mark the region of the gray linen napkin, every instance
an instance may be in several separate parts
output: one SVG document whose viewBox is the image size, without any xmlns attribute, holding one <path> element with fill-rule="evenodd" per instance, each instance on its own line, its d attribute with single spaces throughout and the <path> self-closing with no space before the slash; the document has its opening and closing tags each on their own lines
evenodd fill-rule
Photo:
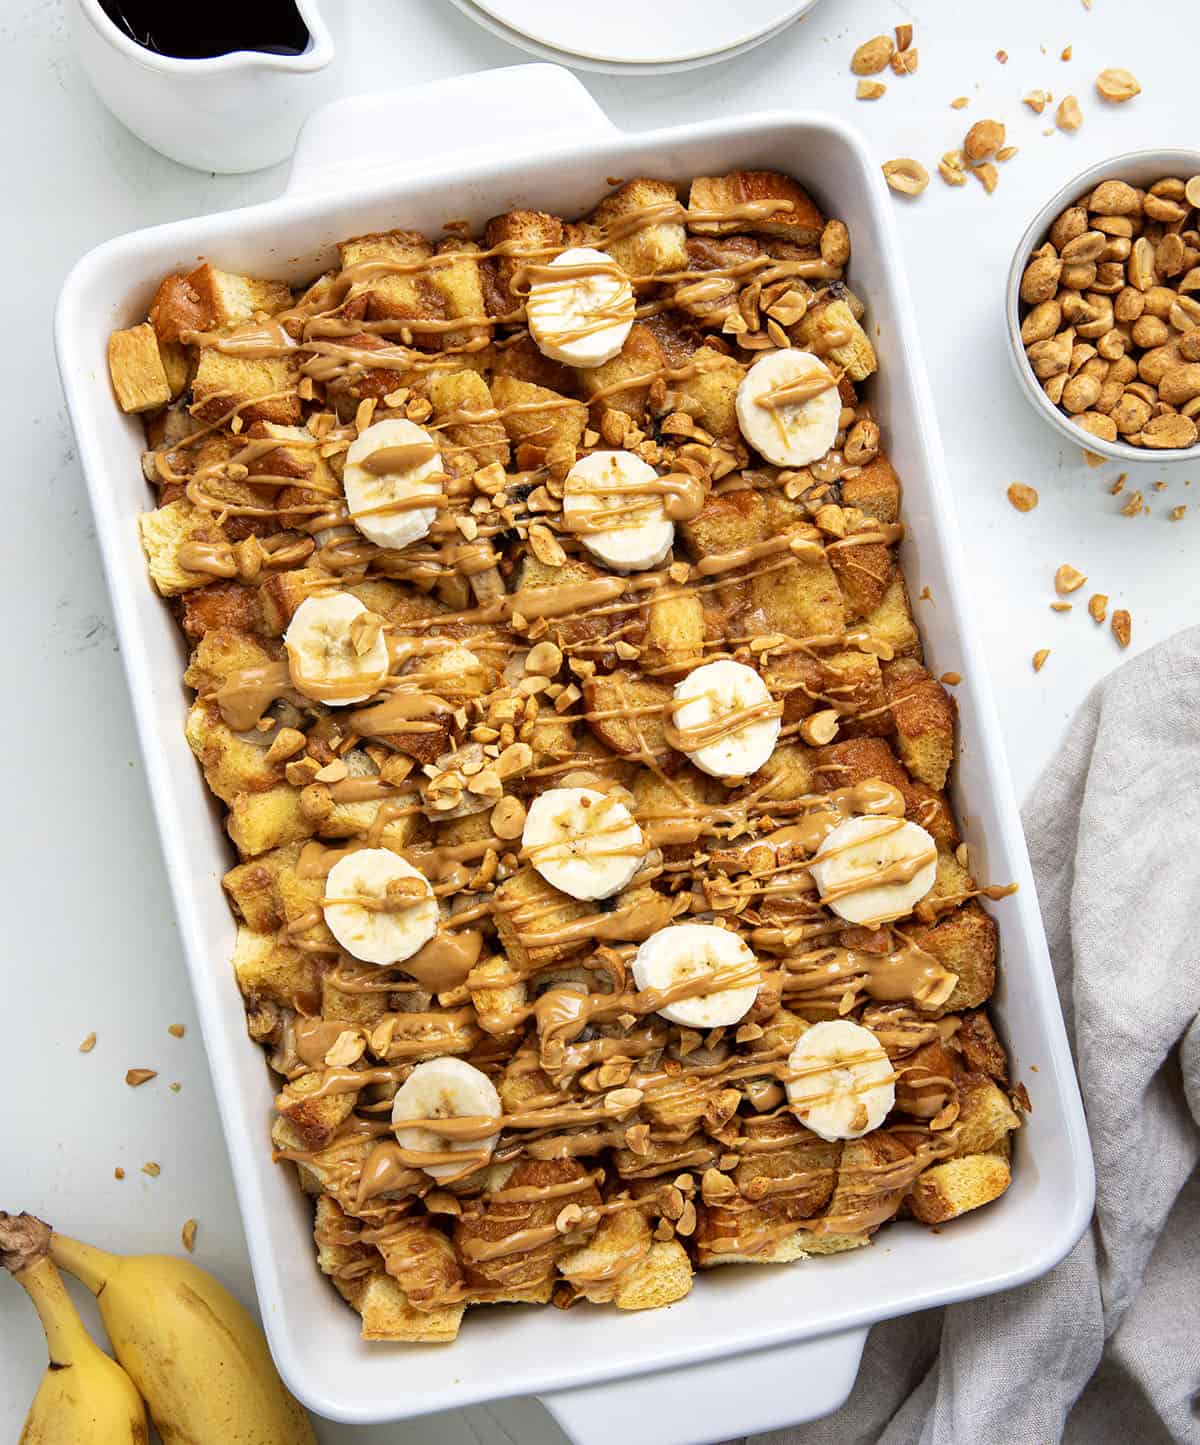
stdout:
<svg viewBox="0 0 1200 1445">
<path fill-rule="evenodd" d="M 1044 1278 L 1017 1290 L 879 1325 L 869 1335 L 858 1382 L 846 1406 L 825 1420 L 755 1438 L 755 1445 L 943 1445 L 1156 1445 L 1160 1442 L 1200 1442 L 1200 1172 L 1200 860 L 1200 629 L 1196 627 L 1131 661 L 1093 690 L 1022 814 L 1060 995 L 1074 1048 L 1095 1156 L 1098 1201 L 1092 1227 L 1064 1262 Z"/>
</svg>

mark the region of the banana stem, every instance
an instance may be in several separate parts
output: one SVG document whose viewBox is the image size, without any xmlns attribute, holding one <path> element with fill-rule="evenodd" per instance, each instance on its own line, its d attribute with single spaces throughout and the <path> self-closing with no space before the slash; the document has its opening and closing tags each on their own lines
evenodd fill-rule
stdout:
<svg viewBox="0 0 1200 1445">
<path fill-rule="evenodd" d="M 76 1278 L 95 1295 L 99 1294 L 119 1263 L 117 1257 L 94 1247 L 55 1232 L 49 1240 L 49 1253 L 54 1262 Z"/>
<path fill-rule="evenodd" d="M 73 1365 L 96 1348 L 85 1328 L 55 1266 L 48 1254 L 51 1236 L 50 1228 L 36 1217 L 26 1214 L 15 1216 L 0 1212 L 0 1263 L 10 1271 L 32 1300 L 43 1326 L 51 1364 L 59 1368 Z"/>
</svg>

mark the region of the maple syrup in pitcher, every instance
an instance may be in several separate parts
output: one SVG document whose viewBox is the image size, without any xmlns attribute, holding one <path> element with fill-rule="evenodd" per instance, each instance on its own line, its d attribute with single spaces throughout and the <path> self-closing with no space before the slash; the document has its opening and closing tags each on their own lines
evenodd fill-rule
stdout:
<svg viewBox="0 0 1200 1445">
<path fill-rule="evenodd" d="M 292 0 L 204 0 L 204 4 L 180 4 L 173 0 L 100 0 L 104 12 L 122 32 L 139 45 L 155 54 L 182 59 L 210 58 L 244 50 L 291 56 L 302 54 L 310 43 L 309 31 Z"/>
</svg>

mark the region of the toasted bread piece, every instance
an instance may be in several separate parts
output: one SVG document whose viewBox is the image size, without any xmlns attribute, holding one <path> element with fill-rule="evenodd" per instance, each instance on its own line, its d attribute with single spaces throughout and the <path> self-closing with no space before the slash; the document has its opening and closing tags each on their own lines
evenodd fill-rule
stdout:
<svg viewBox="0 0 1200 1445">
<path fill-rule="evenodd" d="M 956 1038 L 966 1066 L 970 1071 L 983 1074 L 1004 1086 L 1008 1085 L 1008 1063 L 1005 1051 L 990 1020 L 985 1013 L 979 1010 L 968 1010 L 963 1015 Z"/>
<path fill-rule="evenodd" d="M 238 793 L 230 800 L 226 828 L 242 858 L 252 857 L 293 842 L 311 837 L 314 831 L 314 824 L 300 808 L 300 789 L 285 784 L 263 791 Z"/>
<path fill-rule="evenodd" d="M 490 250 L 507 244 L 515 254 L 503 254 L 486 258 L 482 268 L 483 291 L 488 315 L 503 316 L 522 312 L 525 296 L 512 291 L 512 281 L 530 261 L 545 264 L 565 245 L 563 223 L 560 218 L 540 211 L 513 210 L 489 219 L 484 228 L 485 245 Z"/>
<path fill-rule="evenodd" d="M 276 314 L 290 305 L 292 298 L 291 288 L 285 282 L 261 279 L 222 270 L 205 262 L 185 277 L 186 283 L 209 318 L 208 325 L 199 329 L 225 327 L 249 320 L 257 313 Z M 179 337 L 168 337 L 163 339 L 173 340 Z"/>
<path fill-rule="evenodd" d="M 229 805 L 239 793 L 261 793 L 284 783 L 283 763 L 267 763 L 267 747 L 257 745 L 238 736 L 225 724 L 215 702 L 197 700 L 189 711 L 185 731 L 189 745 L 200 763 L 209 787 L 216 796 Z"/>
<path fill-rule="evenodd" d="M 431 349 L 440 348 L 441 334 L 436 331 L 421 333 L 420 320 L 445 320 L 448 313 L 445 298 L 434 283 L 435 270 L 407 273 L 400 271 L 371 277 L 353 284 L 348 300 L 366 296 L 366 318 L 375 321 L 391 320 L 412 323 L 410 328 L 421 344 Z M 417 232 L 394 230 L 359 236 L 340 243 L 338 247 L 342 268 L 373 262 L 389 263 L 398 267 L 419 265 L 433 256 L 433 246 Z"/>
<path fill-rule="evenodd" d="M 881 604 L 891 581 L 895 565 L 891 548 L 883 542 L 854 542 L 843 540 L 829 545 L 826 556 L 842 590 L 847 618 L 854 620 L 867 616 Z"/>
<path fill-rule="evenodd" d="M 766 256 L 765 247 L 756 239 L 747 235 L 707 236 L 689 235 L 686 245 L 687 269 L 691 271 L 723 270 Z M 659 315 L 679 325 L 676 319 L 680 309 L 706 327 L 721 327 L 726 318 L 737 309 L 738 283 L 730 277 L 715 294 L 709 294 L 708 290 L 684 286 L 675 294 L 683 296 L 670 311 Z"/>
<path fill-rule="evenodd" d="M 864 330 L 844 300 L 835 299 L 809 310 L 797 326 L 800 340 L 806 348 L 824 356 L 843 370 L 852 381 L 861 382 L 878 370 L 877 356 Z M 836 344 L 829 345 L 833 338 L 839 338 Z M 848 335 L 848 341 L 839 339 Z"/>
<path fill-rule="evenodd" d="M 894 1214 L 908 1190 L 911 1175 L 907 1168 L 912 1152 L 900 1137 L 879 1129 L 860 1138 L 846 1141 L 843 1147 L 836 1183 L 827 1214 L 839 1227 L 832 1232 L 869 1233 Z M 852 1225 L 859 1217 L 863 1221 L 857 1229 Z"/>
<path fill-rule="evenodd" d="M 901 486 L 898 476 L 887 457 L 881 453 L 854 476 L 844 478 L 841 483 L 842 505 L 856 508 L 884 523 L 894 523 L 899 520 L 901 500 Z"/>
<path fill-rule="evenodd" d="M 656 1139 L 652 1134 L 642 1152 L 619 1147 L 613 1151 L 613 1161 L 620 1177 L 629 1180 L 658 1178 L 668 1174 L 675 1176 L 682 1170 L 703 1169 L 716 1162 L 721 1148 L 701 1131 L 695 1131 L 680 1141 L 673 1130 L 669 1139 Z"/>
<path fill-rule="evenodd" d="M 901 658 L 883 666 L 884 684 L 896 729 L 897 746 L 904 765 L 913 777 L 938 791 L 944 788 L 953 757 L 955 705 L 945 688 L 915 659 Z"/>
<path fill-rule="evenodd" d="M 150 411 L 167 404 L 174 394 L 165 369 L 154 329 L 148 322 L 131 328 L 114 331 L 110 336 L 108 346 L 108 361 L 113 388 L 122 410 L 127 413 Z"/>
<path fill-rule="evenodd" d="M 780 200 L 788 204 L 765 218 L 754 217 L 704 221 L 696 219 L 688 221 L 688 229 L 696 234 L 723 235 L 735 232 L 749 232 L 780 238 L 802 246 L 816 246 L 819 242 L 825 220 L 810 196 L 790 177 L 778 171 L 740 171 L 718 177 L 697 177 L 691 182 L 688 209 L 696 212 L 726 210 L 761 200 Z"/>
<path fill-rule="evenodd" d="M 701 346 L 691 353 L 683 367 L 695 370 L 674 384 L 674 397 L 676 409 L 687 413 L 716 439 L 740 446 L 740 433 L 736 413 L 736 393 L 746 370 L 740 362 L 709 347 Z"/>
<path fill-rule="evenodd" d="M 654 1242 L 643 1260 L 619 1278 L 612 1301 L 618 1309 L 637 1310 L 662 1308 L 687 1296 L 692 1286 L 693 1270 L 688 1253 L 678 1240 Z"/>
<path fill-rule="evenodd" d="M 620 352 L 602 365 L 579 372 L 578 382 L 582 395 L 591 402 L 603 392 L 603 401 L 595 403 L 628 415 L 640 426 L 645 423 L 650 389 L 667 364 L 667 358 L 653 331 L 636 321 L 631 328 Z"/>
<path fill-rule="evenodd" d="M 488 978 L 512 978 L 512 966 L 507 958 L 498 954 L 476 965 L 472 970 L 468 980 L 472 1005 L 475 1009 L 480 1026 L 486 1032 L 498 1037 L 508 1037 L 514 1030 L 514 1016 L 527 1004 L 528 988 L 524 982 L 506 982 L 497 987 L 487 987 Z"/>
<path fill-rule="evenodd" d="M 643 278 L 660 273 L 687 269 L 686 234 L 683 224 L 673 220 L 662 220 L 647 224 L 642 224 L 625 236 L 605 241 L 603 248 L 632 278 Z M 643 177 L 627 181 L 599 203 L 591 220 L 608 231 L 620 223 L 630 224 L 628 219 L 643 210 L 677 203 L 675 188 L 665 181 Z"/>
<path fill-rule="evenodd" d="M 805 1128 L 789 1113 L 760 1117 L 746 1117 L 742 1134 L 751 1146 L 734 1170 L 733 1177 L 743 1198 L 756 1202 L 769 1201 L 786 1219 L 809 1219 L 819 1214 L 832 1196 L 842 1149 L 841 1143 L 826 1141 Z"/>
<path fill-rule="evenodd" d="M 664 760 L 678 755 L 667 744 L 665 732 L 665 710 L 673 695 L 673 690 L 667 682 L 645 677 L 631 671 L 618 670 L 608 674 L 598 673 L 585 683 L 583 691 L 589 717 L 588 726 L 597 738 L 614 751 L 625 756 L 648 756 Z"/>
<path fill-rule="evenodd" d="M 958 984 L 938 1013 L 942 1015 L 977 1007 L 990 997 L 995 987 L 998 931 L 994 920 L 975 900 L 971 900 L 935 925 L 918 925 L 906 930 L 912 941 L 921 949 L 931 954 L 948 970 L 958 976 Z"/>
<path fill-rule="evenodd" d="M 361 1299 L 365 1286 L 364 1267 L 373 1255 L 370 1246 L 354 1243 L 343 1243 L 340 1239 L 351 1231 L 351 1222 L 336 1200 L 327 1194 L 321 1193 L 316 1200 L 314 1219 L 314 1240 L 316 1244 L 318 1266 L 346 1301 L 354 1305 Z"/>
<path fill-rule="evenodd" d="M 513 444 L 528 444 L 546 451 L 553 449 L 560 451 L 578 448 L 587 424 L 587 409 L 582 403 L 513 377 L 500 375 L 492 378 L 491 395 L 496 408 L 503 413 L 503 425 Z M 512 407 L 529 408 L 517 411 L 505 409 Z"/>
<path fill-rule="evenodd" d="M 587 1243 L 566 1253 L 558 1262 L 559 1273 L 576 1287 L 583 1296 L 596 1304 L 613 1300 L 615 1294 L 635 1270 L 647 1260 L 652 1248 L 651 1230 L 645 1215 L 638 1208 L 627 1208 L 605 1216 Z"/>
<path fill-rule="evenodd" d="M 722 492 L 710 492 L 698 514 L 681 525 L 683 540 L 689 555 L 696 561 L 737 551 L 765 539 L 767 535 L 767 508 L 761 493 L 751 488 L 738 488 Z"/>
<path fill-rule="evenodd" d="M 413 1308 L 424 1311 L 444 1308 L 447 1297 L 456 1294 L 462 1283 L 462 1271 L 451 1240 L 429 1218 L 412 1218 L 378 1244 L 386 1271 L 401 1287 Z"/>
<path fill-rule="evenodd" d="M 905 1056 L 896 1064 L 895 1106 L 901 1112 L 920 1119 L 933 1119 L 949 1104 L 953 1104 L 957 1097 L 955 1079 L 958 1072 L 955 1060 L 947 1045 L 939 1038 L 922 1045 Z"/>
<path fill-rule="evenodd" d="M 705 635 L 705 620 L 703 604 L 699 595 L 673 586 L 653 596 L 647 608 L 645 637 L 640 662 L 643 672 L 674 679 L 702 663 Z"/>
<path fill-rule="evenodd" d="M 276 1099 L 276 1110 L 297 1129 L 308 1148 L 321 1148 L 328 1144 L 339 1127 L 352 1112 L 358 1091 L 340 1093 L 318 1094 L 324 1078 L 324 1071 L 316 1070 L 301 1075 L 285 1084 L 283 1089 Z"/>
<path fill-rule="evenodd" d="M 469 319 L 477 322 L 486 317 L 480 262 L 476 257 L 481 249 L 475 242 L 448 237 L 437 244 L 436 253 L 438 257 L 454 256 L 452 263 L 440 262 L 429 274 L 429 279 L 441 297 L 448 317 Z M 443 332 L 440 343 L 446 348 L 478 344 L 490 334 L 490 329 L 481 324 Z"/>
<path fill-rule="evenodd" d="M 210 581 L 206 587 L 188 590 L 181 596 L 182 625 L 185 636 L 192 640 L 202 640 L 210 630 L 232 630 L 246 635 L 261 632 L 265 635 L 259 589 L 238 582 Z"/>
<path fill-rule="evenodd" d="M 567 1240 L 561 1236 L 531 1248 L 505 1253 L 504 1244 L 514 1233 L 551 1226 L 569 1201 L 584 1208 L 601 1204 L 601 1196 L 582 1165 L 573 1159 L 554 1160 L 527 1160 L 519 1164 L 503 1186 L 511 1190 L 577 1184 L 571 1192 L 526 1199 L 486 1196 L 478 1206 L 462 1213 L 455 1223 L 454 1238 L 468 1283 L 509 1288 L 530 1286 L 553 1275 L 556 1261 L 565 1251 Z M 583 1241 L 589 1231 L 579 1229 L 570 1236 L 572 1246 Z"/>
<path fill-rule="evenodd" d="M 319 987 L 319 966 L 315 957 L 279 942 L 275 934 L 260 934 L 245 926 L 238 928 L 232 962 L 239 986 L 247 998 L 262 996 L 290 1007 L 297 995 L 313 995 Z"/>
<path fill-rule="evenodd" d="M 460 1303 L 429 1310 L 418 1310 L 409 1301 L 402 1288 L 388 1274 L 381 1272 L 368 1277 L 356 1305 L 362 1316 L 362 1339 L 370 1341 L 394 1341 L 412 1344 L 442 1344 L 452 1342 L 457 1336 L 466 1306 Z"/>
<path fill-rule="evenodd" d="M 298 393 L 299 363 L 292 356 L 258 359 L 223 354 L 214 348 L 204 348 L 192 383 L 193 415 L 203 422 L 215 423 L 236 412 L 247 426 L 258 420 L 289 426 L 299 424 L 302 407 Z"/>
<path fill-rule="evenodd" d="M 1006 1094 L 990 1079 L 983 1075 L 971 1073 L 958 1078 L 959 1111 L 956 1131 L 958 1146 L 956 1156 L 990 1152 L 1000 1147 L 1007 1134 L 1021 1127 L 1020 1117 L 1012 1107 Z"/>
<path fill-rule="evenodd" d="M 896 567 L 879 605 L 861 619 L 861 626 L 872 638 L 889 646 L 895 656 L 921 656 L 920 640 L 914 621 L 908 591 L 902 572 Z"/>
<path fill-rule="evenodd" d="M 273 661 L 278 644 L 265 645 L 263 641 L 240 629 L 220 626 L 211 626 L 205 630 L 193 652 L 183 680 L 188 686 L 205 693 L 212 693 L 234 673 L 244 669 L 261 667 Z"/>
<path fill-rule="evenodd" d="M 780 632 L 792 638 L 829 638 L 839 636 L 845 628 L 846 614 L 843 596 L 833 569 L 824 555 L 797 557 L 787 551 L 774 560 L 775 566 L 754 567 L 750 583 L 750 607 L 756 619 L 760 616 L 766 632 Z"/>
<path fill-rule="evenodd" d="M 321 978 L 320 1014 L 323 1019 L 337 1021 L 369 1031 L 381 1024 L 389 1012 L 389 994 L 376 992 L 366 993 L 349 991 L 338 988 L 328 973 Z M 314 934 L 324 933 L 335 951 L 336 945 L 323 922 Z M 315 902 L 318 906 L 323 888 L 319 888 Z M 402 998 L 409 999 L 414 995 L 404 994 Z"/>
<path fill-rule="evenodd" d="M 196 509 L 187 499 L 181 498 L 160 508 L 138 514 L 138 527 L 151 578 L 158 592 L 164 596 L 175 596 L 194 588 L 205 586 L 213 580 L 211 573 L 188 571 L 180 562 L 180 550 L 188 543 L 203 543 L 219 551 L 229 538 L 210 513 Z"/>
<path fill-rule="evenodd" d="M 594 905 L 577 901 L 553 888 L 529 865 L 518 870 L 500 884 L 496 891 L 496 926 L 500 941 L 514 967 L 524 973 L 543 967 L 580 950 L 588 941 L 538 944 L 538 934 L 551 934 L 565 925 L 594 912 Z"/>
<path fill-rule="evenodd" d="M 814 790 L 815 782 L 814 771 L 815 751 L 800 743 L 786 742 L 777 745 L 763 767 L 748 780 L 747 791 L 759 797 L 768 805 L 790 801 Z"/>
<path fill-rule="evenodd" d="M 874 777 L 897 788 L 904 795 L 906 816 L 927 829 L 938 844 L 952 849 L 961 840 L 945 795 L 911 779 L 886 740 L 878 737 L 855 737 L 813 750 L 818 786 L 829 789 L 850 786 Z"/>
<path fill-rule="evenodd" d="M 274 933 L 287 921 L 279 885 L 279 873 L 285 859 L 293 867 L 299 852 L 299 844 L 294 844 L 232 868 L 222 877 L 222 884 L 228 895 L 236 916 L 242 919 L 251 930 L 258 933 Z"/>
<path fill-rule="evenodd" d="M 496 350 L 493 367 L 493 377 L 507 376 L 565 396 L 576 395 L 578 373 L 571 368 L 553 360 L 542 353 L 529 335 L 525 334 Z"/>
<path fill-rule="evenodd" d="M 483 420 L 478 422 L 450 421 L 440 435 L 451 444 L 447 449 L 443 443 L 443 458 L 447 463 L 457 449 L 466 452 L 467 472 L 495 463 L 508 465 L 510 454 L 508 436 L 501 420 Z M 434 407 L 435 421 L 445 424 L 449 418 L 473 412 L 488 414 L 493 411 L 493 400 L 487 384 L 477 372 L 463 371 L 435 373 L 429 379 L 429 397 Z"/>
<path fill-rule="evenodd" d="M 1010 1167 L 1004 1159 L 994 1154 L 980 1153 L 950 1160 L 926 1169 L 915 1181 L 908 1199 L 914 1217 L 924 1224 L 940 1224 L 993 1201 L 1005 1192 L 1011 1181 Z"/>
</svg>

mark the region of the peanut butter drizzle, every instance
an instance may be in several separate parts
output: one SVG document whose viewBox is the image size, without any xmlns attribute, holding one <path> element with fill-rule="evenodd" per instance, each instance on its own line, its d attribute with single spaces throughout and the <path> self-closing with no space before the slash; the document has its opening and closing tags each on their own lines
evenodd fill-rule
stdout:
<svg viewBox="0 0 1200 1445">
<path fill-rule="evenodd" d="M 226 333 L 183 331 L 179 339 L 185 344 L 216 350 L 222 354 L 247 359 L 271 359 L 297 351 L 297 343 L 287 331 L 281 318 L 277 316 L 243 324 Z"/>
<path fill-rule="evenodd" d="M 350 838 L 303 844 L 294 868 L 301 879 L 324 879 L 335 861 L 384 838 L 427 877 L 444 903 L 439 933 L 414 956 L 390 967 L 358 964 L 330 943 L 319 907 L 290 921 L 279 936 L 299 952 L 317 956 L 321 979 L 348 996 L 386 996 L 391 1011 L 365 1025 L 309 1016 L 320 996 L 304 990 L 286 1016 L 276 1055 L 295 1078 L 295 1061 L 321 1076 L 314 1098 L 354 1095 L 355 1110 L 322 1150 L 281 1150 L 278 1157 L 319 1163 L 372 1222 L 336 1242 L 363 1245 L 345 1278 L 379 1269 L 373 1246 L 389 1244 L 400 1280 L 445 1301 L 485 1299 L 489 1291 L 427 1281 L 419 1199 L 433 1187 L 421 1165 L 453 1163 L 467 1212 L 478 1207 L 482 1163 L 591 1158 L 610 1148 L 635 1157 L 632 1177 L 646 1178 L 786 1148 L 786 1142 L 746 1136 L 744 1120 L 786 1111 L 787 1048 L 732 1051 L 722 1029 L 684 1056 L 680 1031 L 654 1015 L 671 1000 L 756 982 L 802 1014 L 807 1006 L 845 1012 L 867 1000 L 906 1019 L 869 1024 L 890 1053 L 919 1046 L 956 984 L 956 976 L 894 928 L 860 939 L 822 908 L 806 867 L 839 820 L 861 814 L 902 819 L 904 797 L 879 779 L 796 799 L 775 799 L 771 783 L 717 806 L 695 804 L 676 788 L 676 804 L 633 809 L 649 854 L 635 895 L 579 916 L 556 894 L 521 901 L 471 878 L 502 877 L 528 855 L 486 827 L 468 843 L 397 842 L 427 810 L 421 767 L 401 786 L 357 774 L 321 786 L 335 805 L 371 805 Z M 370 702 L 338 711 L 337 753 L 376 740 L 452 731 L 444 675 L 403 669 L 448 647 L 500 648 L 496 669 L 541 636 L 558 641 L 568 660 L 608 655 L 621 637 L 640 644 L 647 605 L 714 592 L 828 554 L 901 539 L 901 525 L 871 522 L 835 542 L 806 527 L 696 562 L 680 585 L 664 571 L 478 594 L 478 605 L 465 607 L 466 589 L 389 631 L 389 674 L 372 682 Z M 543 266 L 560 248 L 505 244 L 486 250 L 354 265 L 285 313 L 194 342 L 247 358 L 300 354 L 302 374 L 319 383 L 372 372 L 395 372 L 397 387 L 461 365 L 502 327 L 520 324 L 524 307 L 507 315 L 361 320 L 330 313 L 370 281 L 502 256 L 526 261 L 519 282 L 564 285 L 584 274 L 621 274 L 615 263 L 579 268 Z M 506 586 L 511 559 L 490 543 L 504 528 L 489 517 L 468 541 L 457 526 L 475 497 L 455 430 L 610 401 L 629 391 L 690 381 L 705 368 L 694 362 L 619 378 L 584 400 L 565 397 L 440 413 L 425 424 L 438 441 L 386 448 L 366 460 L 374 474 L 401 473 L 445 455 L 448 472 L 428 479 L 443 490 L 368 511 L 436 510 L 428 539 L 396 553 L 347 534 L 319 541 L 302 588 L 316 592 L 392 576 L 424 590 L 492 573 Z M 445 1140 L 479 1148 L 404 1150 L 390 1135 L 390 1093 L 416 1062 L 451 1052 L 490 1072 L 545 1073 L 532 1097 L 496 1119 L 424 1121 Z M 285 518 L 295 532 L 323 533 L 351 521 L 338 488 L 252 470 L 282 443 L 254 437 L 232 459 L 178 477 L 194 504 L 224 517 Z M 840 1182 L 857 1185 L 852 1205 L 803 1224 L 830 1233 L 870 1230 L 895 1210 L 897 1195 L 927 1163 L 950 1152 L 949 1129 L 932 1136 L 954 1087 L 935 1073 L 911 1073 L 899 1060 L 919 1121 L 912 1152 L 894 1164 L 840 1166 Z M 682 914 L 708 912 L 707 903 L 763 955 L 758 963 L 655 992 L 626 987 L 634 946 Z M 632 285 L 656 288 L 639 317 L 673 305 L 736 304 L 737 280 L 832 279 L 842 271 L 815 258 L 783 263 L 759 256 L 709 270 L 629 277 Z M 662 714 L 658 703 L 602 709 L 540 697 L 541 722 L 568 729 L 624 716 L 640 743 L 625 757 L 582 757 L 527 770 L 521 797 L 558 772 L 648 767 L 671 792 L 670 776 L 642 737 L 640 722 Z M 675 522 L 697 517 L 712 486 L 684 470 L 632 486 L 584 488 L 619 500 L 573 528 L 546 516 L 567 537 L 624 526 L 653 506 Z M 232 674 L 214 694 L 226 724 L 246 733 L 278 699 L 314 712 L 283 660 Z M 467 1263 L 513 1260 L 628 1207 L 652 1208 L 653 1196 L 586 1206 L 573 1226 L 514 1227 L 502 1241 L 477 1241 L 461 1253 Z M 725 1211 L 747 1218 L 734 1237 L 748 1250 L 795 1231 L 800 1221 L 758 1222 L 751 1205 L 801 1189 L 833 1172 L 817 1165 L 757 1181 Z M 764 219 L 787 203 L 755 202 L 706 214 L 669 202 L 618 219 L 598 245 L 658 224 Z M 686 751 L 783 711 L 784 686 L 767 702 L 686 731 L 666 720 L 668 746 Z M 488 1188 L 484 1200 L 532 1205 L 579 1194 L 604 1180 L 599 1169 L 574 1182 Z M 523 473 L 506 470 L 505 528 L 541 519 L 524 497 L 553 473 L 535 459 Z M 863 624 L 836 636 L 785 639 L 770 655 L 856 647 L 888 658 L 891 650 Z M 229 544 L 195 542 L 179 554 L 181 567 L 224 580 L 238 575 Z M 365 1038 L 370 1053 L 356 1065 L 324 1066 L 325 1056 L 346 1030 Z M 536 998 L 547 950 L 600 987 L 557 982 Z M 209 488 L 227 478 L 264 488 L 263 506 L 228 505 Z M 759 404 L 782 408 L 818 394 L 816 375 L 777 388 Z M 309 441 L 286 442 L 337 455 L 356 434 L 344 421 Z M 814 697 L 853 720 L 873 715 L 833 683 Z M 498 920 L 516 931 L 507 972 L 495 972 L 492 926 Z M 783 486 L 787 474 L 732 474 L 714 488 Z M 641 1097 L 626 1110 L 598 1080 L 610 1069 Z M 751 637 L 706 636 L 700 655 L 726 655 L 755 639 Z M 882 868 L 856 887 L 899 881 L 928 858 Z M 634 1263 L 633 1251 L 585 1277 L 601 1289 Z M 497 642 L 477 633 L 523 618 L 531 637 Z M 526 1001 L 467 1004 L 468 994 L 511 990 Z M 321 497 L 276 508 L 270 488 Z M 332 702 L 368 692 L 363 679 L 348 679 Z M 631 314 L 616 305 L 578 334 Z M 851 339 L 838 332 L 811 349 L 822 355 Z M 732 1094 L 734 1114 L 701 1123 Z M 363 337 L 382 332 L 401 339 L 376 349 Z M 194 448 L 207 426 L 163 452 Z M 434 337 L 438 352 L 413 348 L 418 335 Z M 581 642 L 566 634 L 578 622 L 589 627 Z M 659 859 L 663 847 L 692 855 Z"/>
<path fill-rule="evenodd" d="M 825 367 L 819 372 L 813 372 L 785 381 L 755 398 L 755 404 L 769 410 L 776 410 L 789 406 L 799 405 L 836 387 L 838 383 Z"/>
</svg>

